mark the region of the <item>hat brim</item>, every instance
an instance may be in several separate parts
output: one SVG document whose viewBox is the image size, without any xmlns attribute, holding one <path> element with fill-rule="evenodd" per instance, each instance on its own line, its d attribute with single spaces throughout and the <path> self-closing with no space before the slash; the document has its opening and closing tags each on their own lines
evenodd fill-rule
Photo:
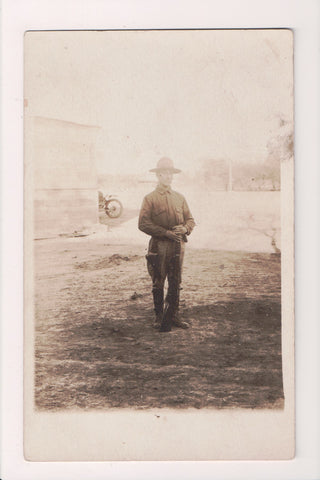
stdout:
<svg viewBox="0 0 320 480">
<path fill-rule="evenodd" d="M 174 174 L 180 173 L 181 171 L 180 169 L 172 168 L 155 168 L 148 171 L 152 172 L 156 172 L 155 173 L 163 171 L 167 171 L 167 170 Z"/>
</svg>

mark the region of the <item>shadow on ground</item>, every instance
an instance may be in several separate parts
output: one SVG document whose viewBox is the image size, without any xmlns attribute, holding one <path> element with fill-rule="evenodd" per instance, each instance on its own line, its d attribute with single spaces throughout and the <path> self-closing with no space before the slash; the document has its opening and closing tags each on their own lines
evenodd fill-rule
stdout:
<svg viewBox="0 0 320 480">
<path fill-rule="evenodd" d="M 125 305 L 125 317 L 107 316 L 100 318 L 83 318 L 80 311 L 75 322 L 56 323 L 45 333 L 51 337 L 51 348 L 37 348 L 36 404 L 38 408 L 55 409 L 76 407 L 85 408 L 130 407 L 142 408 L 161 407 L 212 407 L 281 408 L 283 404 L 281 357 L 281 320 L 280 303 L 267 299 L 248 299 L 196 306 L 190 309 L 182 308 L 182 317 L 191 324 L 188 330 L 175 329 L 168 333 L 159 333 L 152 328 L 153 317 L 147 293 Z"/>
</svg>

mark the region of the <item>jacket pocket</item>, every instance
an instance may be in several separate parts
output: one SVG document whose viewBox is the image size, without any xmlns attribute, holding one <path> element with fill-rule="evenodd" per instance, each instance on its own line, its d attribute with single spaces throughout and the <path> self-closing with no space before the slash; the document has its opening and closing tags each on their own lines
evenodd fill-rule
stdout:
<svg viewBox="0 0 320 480">
<path fill-rule="evenodd" d="M 154 210 L 152 217 L 153 222 L 157 225 L 161 226 L 162 227 L 166 227 L 167 221 L 167 213 L 165 209 L 161 207 Z"/>
<path fill-rule="evenodd" d="M 167 211 L 163 208 L 159 209 L 156 209 L 154 212 L 154 216 L 156 217 L 160 216 L 166 212 Z"/>
</svg>

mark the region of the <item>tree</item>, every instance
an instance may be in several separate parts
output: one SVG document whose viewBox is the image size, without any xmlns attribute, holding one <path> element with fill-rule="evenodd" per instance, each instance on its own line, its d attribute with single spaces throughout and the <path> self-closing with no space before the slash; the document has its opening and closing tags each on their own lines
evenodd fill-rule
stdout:
<svg viewBox="0 0 320 480">
<path fill-rule="evenodd" d="M 293 155 L 294 149 L 294 136 L 292 126 L 292 122 L 284 119 L 280 114 L 279 121 L 279 134 L 270 139 L 267 144 L 268 155 L 265 163 L 269 175 L 272 180 L 274 189 L 279 180 L 280 183 L 280 168 L 281 162 L 287 161 L 291 159 Z"/>
</svg>

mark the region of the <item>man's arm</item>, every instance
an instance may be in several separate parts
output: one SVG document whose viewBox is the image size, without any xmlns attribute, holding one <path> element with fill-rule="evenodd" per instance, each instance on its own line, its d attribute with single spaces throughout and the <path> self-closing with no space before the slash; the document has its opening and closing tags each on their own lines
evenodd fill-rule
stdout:
<svg viewBox="0 0 320 480">
<path fill-rule="evenodd" d="M 183 206 L 184 226 L 185 226 L 187 231 L 186 232 L 187 235 L 190 235 L 195 225 L 195 222 L 187 203 L 185 199 L 184 198 Z"/>
<path fill-rule="evenodd" d="M 166 229 L 154 223 L 151 218 L 152 206 L 151 200 L 145 197 L 143 201 L 142 206 L 140 211 L 139 220 L 138 226 L 140 230 L 149 235 L 162 237 L 165 236 L 167 232 Z"/>
</svg>

